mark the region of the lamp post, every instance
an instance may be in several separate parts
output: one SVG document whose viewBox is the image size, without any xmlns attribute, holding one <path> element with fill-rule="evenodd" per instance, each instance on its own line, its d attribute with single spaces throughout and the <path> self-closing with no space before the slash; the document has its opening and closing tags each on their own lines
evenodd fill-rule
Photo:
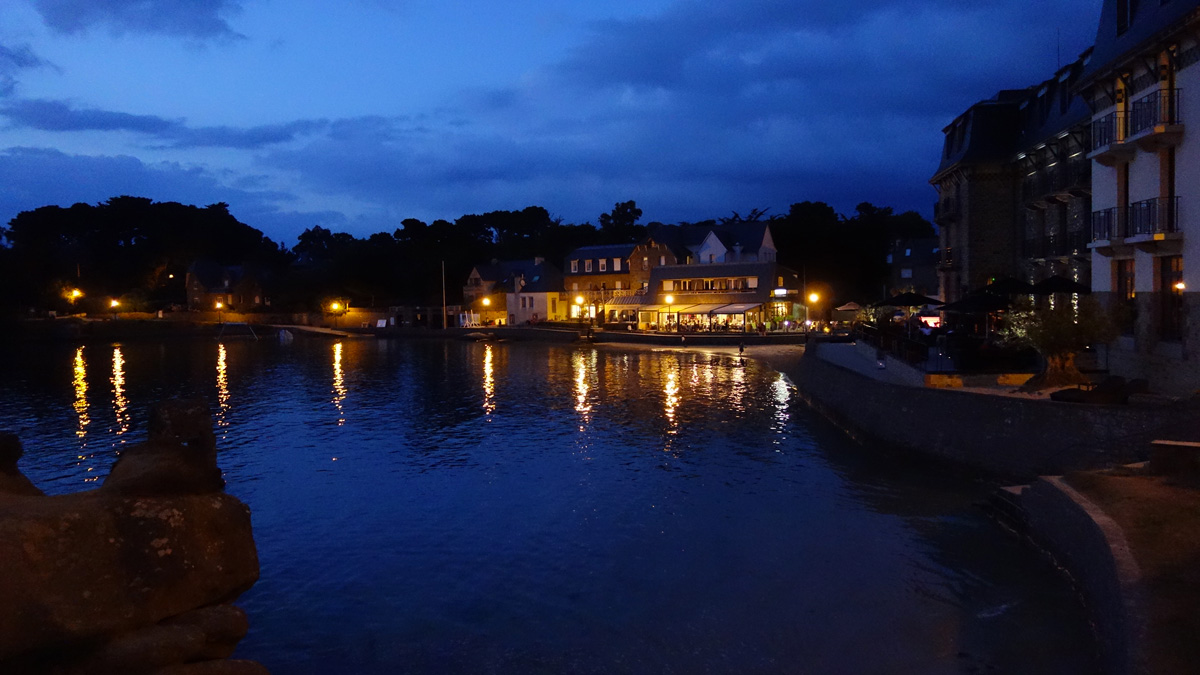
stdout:
<svg viewBox="0 0 1200 675">
<path fill-rule="evenodd" d="M 582 331 L 584 324 L 584 311 L 583 309 L 584 299 L 582 295 L 578 295 L 574 298 L 574 302 L 576 306 L 579 317 L 581 328 Z"/>
<path fill-rule="evenodd" d="M 342 305 L 339 301 L 335 301 L 330 304 L 330 311 L 333 317 L 333 328 L 336 329 L 337 323 L 338 314 L 342 309 Z"/>
<path fill-rule="evenodd" d="M 819 293 L 813 292 L 807 295 L 808 304 L 805 306 L 806 312 L 806 331 L 811 330 L 812 326 L 811 313 L 812 313 L 811 306 L 815 306 L 819 302 L 820 298 Z"/>
<path fill-rule="evenodd" d="M 110 307 L 113 313 L 113 320 L 117 320 L 117 309 L 120 305 L 119 301 L 115 299 L 110 299 Z"/>
<path fill-rule="evenodd" d="M 215 304 L 215 308 L 218 312 L 218 323 L 223 325 L 223 314 L 222 314 L 224 306 L 224 302 L 217 301 Z"/>
<path fill-rule="evenodd" d="M 671 316 L 671 307 L 673 303 L 674 299 L 672 295 L 667 295 L 664 299 L 668 306 L 667 319 L 668 326 L 670 324 Z M 675 323 L 676 331 L 678 328 L 678 322 Z"/>
</svg>

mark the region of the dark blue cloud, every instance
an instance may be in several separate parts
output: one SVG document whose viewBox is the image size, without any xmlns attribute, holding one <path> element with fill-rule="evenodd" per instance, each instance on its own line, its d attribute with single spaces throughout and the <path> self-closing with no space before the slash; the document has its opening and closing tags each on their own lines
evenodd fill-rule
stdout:
<svg viewBox="0 0 1200 675">
<path fill-rule="evenodd" d="M 52 67 L 50 63 L 37 56 L 28 45 L 24 45 L 12 47 L 0 44 L 0 97 L 6 97 L 11 95 L 15 89 L 18 81 L 16 76 L 19 71 L 44 67 Z"/>
<path fill-rule="evenodd" d="M 93 109 L 75 109 L 62 101 L 38 100 L 13 100 L 0 105 L 0 115 L 6 116 L 13 126 L 52 131 L 75 131 L 92 130 L 115 131 L 120 130 L 156 134 L 175 132 L 182 128 L 182 122 L 149 115 L 140 115 Z"/>
<path fill-rule="evenodd" d="M 239 37 L 223 17 L 240 10 L 241 4 L 238 0 L 33 0 L 33 4 L 49 27 L 61 33 L 77 33 L 93 27 L 103 26 L 115 33 L 153 33 L 198 38 Z"/>
<path fill-rule="evenodd" d="M 62 132 L 81 131 L 127 131 L 146 134 L 164 141 L 168 146 L 177 148 L 216 147 L 240 149 L 251 149 L 292 141 L 301 136 L 323 130 L 329 124 L 322 120 L 299 120 L 287 123 L 239 128 L 226 126 L 212 127 L 188 127 L 184 120 L 173 120 L 151 115 L 140 115 L 96 109 L 79 109 L 61 101 L 24 99 L 13 99 L 0 104 L 0 116 L 7 118 L 13 127 Z"/>
</svg>

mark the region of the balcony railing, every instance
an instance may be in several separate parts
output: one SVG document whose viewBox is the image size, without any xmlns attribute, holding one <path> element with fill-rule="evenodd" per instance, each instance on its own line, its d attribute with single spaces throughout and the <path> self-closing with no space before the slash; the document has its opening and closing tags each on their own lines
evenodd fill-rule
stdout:
<svg viewBox="0 0 1200 675">
<path fill-rule="evenodd" d="M 1179 197 L 1170 197 L 1145 200 L 1131 204 L 1129 208 L 1129 228 L 1132 236 L 1178 232 L 1178 213 Z"/>
<path fill-rule="evenodd" d="M 1117 211 L 1117 207 L 1111 207 L 1106 209 L 1095 211 L 1091 213 L 1092 229 L 1092 241 L 1108 241 L 1115 239 L 1123 238 L 1123 234 L 1118 231 Z"/>
<path fill-rule="evenodd" d="M 1092 122 L 1091 136 L 1092 140 L 1092 149 L 1097 150 L 1122 140 L 1128 135 L 1127 118 L 1123 113 L 1114 112 Z"/>
<path fill-rule="evenodd" d="M 1133 102 L 1129 132 L 1131 136 L 1160 124 L 1171 125 L 1179 123 L 1179 107 L 1180 89 L 1161 89 L 1153 92 Z"/>
</svg>

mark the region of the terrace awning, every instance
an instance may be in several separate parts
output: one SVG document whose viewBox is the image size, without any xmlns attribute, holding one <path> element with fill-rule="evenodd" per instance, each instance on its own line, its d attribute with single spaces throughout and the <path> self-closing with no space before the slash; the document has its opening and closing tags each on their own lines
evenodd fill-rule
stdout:
<svg viewBox="0 0 1200 675">
<path fill-rule="evenodd" d="M 716 314 L 739 314 L 759 308 L 762 303 L 739 303 L 737 304 L 731 304 L 723 306 L 712 312 Z"/>
<path fill-rule="evenodd" d="M 679 310 L 679 313 L 684 314 L 709 314 L 725 305 L 720 304 L 698 304 Z"/>
<path fill-rule="evenodd" d="M 633 296 L 620 296 L 609 299 L 606 304 L 610 306 L 623 306 L 631 309 L 640 306 L 645 297 L 643 296 L 631 295 Z"/>
<path fill-rule="evenodd" d="M 667 305 L 657 304 L 651 305 L 643 305 L 638 307 L 638 310 L 648 312 L 663 311 L 667 309 Z"/>
</svg>

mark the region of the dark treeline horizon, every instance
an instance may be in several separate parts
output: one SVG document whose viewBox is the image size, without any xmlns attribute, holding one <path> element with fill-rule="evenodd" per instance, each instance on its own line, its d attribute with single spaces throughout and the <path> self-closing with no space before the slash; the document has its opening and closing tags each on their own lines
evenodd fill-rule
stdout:
<svg viewBox="0 0 1200 675">
<path fill-rule="evenodd" d="M 95 205 L 45 206 L 20 213 L 0 229 L 0 282 L 6 290 L 3 303 L 16 312 L 32 308 L 65 310 L 67 290 L 80 287 L 88 298 L 119 297 L 127 309 L 154 310 L 185 302 L 184 279 L 188 267 L 197 260 L 248 267 L 260 275 L 275 310 L 314 310 L 330 297 L 347 298 L 355 305 L 441 304 L 443 261 L 447 296 L 452 304 L 461 297 L 461 288 L 472 267 L 484 262 L 542 257 L 560 269 L 566 256 L 576 248 L 589 245 L 635 243 L 666 223 L 639 223 L 642 213 L 634 201 L 620 202 L 597 219 L 599 223 L 567 224 L 540 206 L 463 215 L 454 221 L 403 219 L 393 232 L 380 232 L 361 238 L 315 225 L 301 232 L 292 248 L 273 241 L 255 228 L 236 219 L 224 202 L 201 207 L 121 195 Z M 770 215 L 764 208 L 703 221 L 670 224 L 682 227 L 706 227 L 745 222 L 769 222 L 781 263 L 803 273 L 810 284 L 826 288 L 834 301 L 873 300 L 882 297 L 888 274 L 886 255 L 892 239 L 934 236 L 933 226 L 916 212 L 894 213 L 892 209 L 861 202 L 851 216 L 840 214 L 826 203 L 805 201 L 793 204 L 786 214 Z"/>
</svg>

